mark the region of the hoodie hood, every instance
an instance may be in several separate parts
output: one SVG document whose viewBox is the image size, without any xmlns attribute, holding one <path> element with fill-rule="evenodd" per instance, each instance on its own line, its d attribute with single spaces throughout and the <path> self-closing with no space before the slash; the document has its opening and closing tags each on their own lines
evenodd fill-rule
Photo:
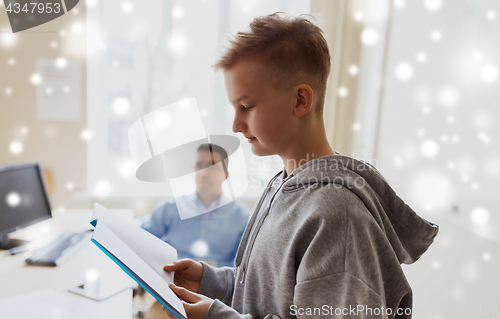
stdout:
<svg viewBox="0 0 500 319">
<path fill-rule="evenodd" d="M 300 188 L 309 188 L 320 187 L 330 183 L 334 187 L 346 187 L 360 198 L 387 237 L 400 263 L 410 264 L 414 262 L 429 248 L 438 232 L 438 225 L 431 223 L 417 215 L 415 211 L 402 200 L 375 167 L 364 161 L 349 157 L 336 152 L 336 155 L 326 156 L 314 159 L 296 169 L 287 177 L 283 187 L 283 192 L 294 191 Z"/>
</svg>

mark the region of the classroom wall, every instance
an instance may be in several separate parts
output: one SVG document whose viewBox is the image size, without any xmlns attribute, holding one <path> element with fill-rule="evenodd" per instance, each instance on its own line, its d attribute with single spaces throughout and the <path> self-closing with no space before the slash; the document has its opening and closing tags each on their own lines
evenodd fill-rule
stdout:
<svg viewBox="0 0 500 319">
<path fill-rule="evenodd" d="M 83 106 L 80 120 L 70 122 L 41 120 L 37 118 L 36 109 L 36 87 L 30 81 L 30 76 L 36 72 L 36 62 L 37 58 L 55 59 L 59 57 L 79 61 L 83 66 L 82 81 L 85 82 L 85 32 L 78 34 L 71 31 L 71 26 L 75 19 L 75 14 L 69 13 L 60 18 L 26 31 L 13 35 L 16 43 L 10 46 L 4 44 L 0 46 L 0 164 L 4 165 L 34 160 L 39 161 L 43 169 L 51 173 L 53 181 L 53 191 L 51 195 L 51 200 L 54 207 L 88 207 L 88 203 L 71 201 L 70 193 L 64 188 L 67 182 L 73 182 L 77 188 L 85 186 L 86 144 L 80 137 L 80 132 L 86 127 L 85 108 L 85 94 L 83 94 Z M 68 37 L 72 37 L 81 54 L 76 55 L 66 51 L 65 46 Z M 20 141 L 25 149 L 19 154 L 14 154 L 9 151 L 9 144 L 15 140 Z M 10 30 L 6 12 L 3 8 L 0 12 L 0 30 Z M 76 16 L 81 20 L 85 20 L 84 6 L 79 5 Z M 12 88 L 12 94 L 8 95 L 4 92 L 8 88 Z M 67 32 L 66 37 L 59 34 L 63 29 Z M 11 58 L 15 59 L 15 65 L 8 64 Z M 27 128 L 27 134 L 22 132 L 22 128 Z M 51 47 L 51 42 L 55 43 L 55 47 Z M 81 91 L 86 92 L 84 85 Z"/>
</svg>

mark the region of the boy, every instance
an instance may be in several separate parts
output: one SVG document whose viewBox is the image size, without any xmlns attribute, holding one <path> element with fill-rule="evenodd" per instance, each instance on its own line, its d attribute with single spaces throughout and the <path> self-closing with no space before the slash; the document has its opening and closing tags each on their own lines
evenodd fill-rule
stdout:
<svg viewBox="0 0 500 319">
<path fill-rule="evenodd" d="M 283 159 L 284 170 L 272 178 L 258 203 L 242 238 L 235 262 L 236 268 L 217 268 L 190 260 L 183 260 L 165 266 L 165 271 L 175 271 L 175 285 L 169 285 L 182 300 L 189 318 L 382 318 L 411 318 L 412 291 L 399 264 L 415 262 L 427 249 L 438 232 L 437 226 L 422 219 L 397 195 L 375 168 L 364 162 L 343 155 L 331 149 L 326 137 L 322 113 L 330 61 L 328 47 L 320 29 L 304 18 L 288 19 L 275 14 L 253 20 L 250 32 L 238 33 L 215 67 L 224 71 L 227 94 L 235 110 L 233 130 L 242 133 L 252 145 L 252 153 L 261 156 L 277 154 Z"/>
</svg>

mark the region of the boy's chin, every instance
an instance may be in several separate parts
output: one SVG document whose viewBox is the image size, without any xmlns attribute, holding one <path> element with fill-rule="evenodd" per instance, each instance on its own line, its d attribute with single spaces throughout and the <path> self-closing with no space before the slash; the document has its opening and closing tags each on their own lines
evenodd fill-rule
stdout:
<svg viewBox="0 0 500 319">
<path fill-rule="evenodd" d="M 275 155 L 275 153 L 269 151 L 263 148 L 261 147 L 263 146 L 253 144 L 251 147 L 251 150 L 254 155 L 259 156 L 268 156 Z"/>
</svg>

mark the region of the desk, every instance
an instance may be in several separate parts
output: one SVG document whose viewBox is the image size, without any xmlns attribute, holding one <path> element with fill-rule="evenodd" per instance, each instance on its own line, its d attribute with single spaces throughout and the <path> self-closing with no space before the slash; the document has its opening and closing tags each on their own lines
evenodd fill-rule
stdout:
<svg viewBox="0 0 500 319">
<path fill-rule="evenodd" d="M 55 267 L 32 266 L 25 264 L 24 260 L 30 256 L 33 252 L 25 252 L 13 256 L 4 254 L 0 250 L 0 299 L 49 288 L 64 294 L 66 301 L 70 300 L 73 318 L 118 318 L 132 319 L 132 289 L 127 289 L 103 301 L 95 301 L 79 295 L 67 292 L 67 288 L 83 283 L 86 270 L 93 268 L 101 272 L 102 284 L 118 283 L 131 280 L 121 269 L 93 244 L 89 241 L 82 249 L 59 266 Z M 93 210 L 67 210 L 63 211 L 55 210 L 52 218 L 14 233 L 11 237 L 34 240 L 33 245 L 42 246 L 53 240 L 66 231 L 77 232 L 92 228 L 89 224 Z M 134 214 L 129 210 L 115 210 L 120 214 L 129 213 Z"/>
</svg>

